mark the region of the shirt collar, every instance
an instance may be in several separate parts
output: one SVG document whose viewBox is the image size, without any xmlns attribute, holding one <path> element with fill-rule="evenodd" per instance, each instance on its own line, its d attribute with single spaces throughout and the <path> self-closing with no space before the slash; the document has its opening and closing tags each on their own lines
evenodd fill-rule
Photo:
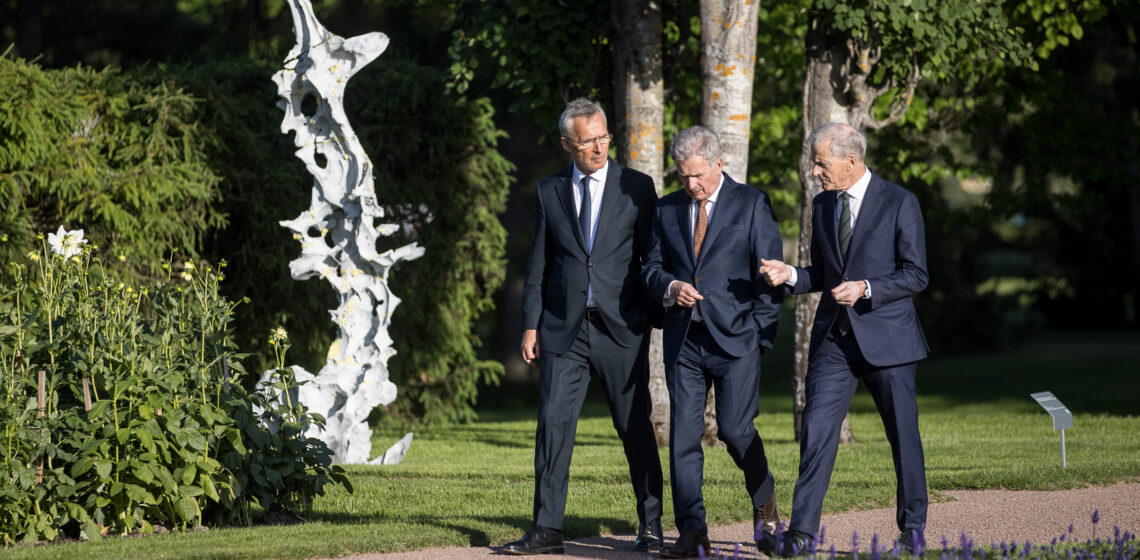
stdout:
<svg viewBox="0 0 1140 560">
<path fill-rule="evenodd" d="M 860 201 L 864 198 L 871 179 L 871 170 L 866 166 L 864 173 L 856 183 L 846 190 L 849 196 Z"/>
<path fill-rule="evenodd" d="M 590 177 L 598 182 L 598 186 L 604 186 L 608 172 L 609 162 L 608 157 L 603 167 L 591 174 L 589 174 Z M 576 164 L 572 164 L 573 171 L 572 174 L 572 181 L 574 185 L 579 185 L 583 176 L 587 175 L 578 168 Z"/>
<path fill-rule="evenodd" d="M 717 188 L 712 195 L 709 196 L 706 203 L 715 205 L 723 189 L 724 183 L 724 179 L 725 175 L 722 172 Z M 694 199 L 690 199 L 693 204 L 699 207 L 699 203 Z"/>
</svg>

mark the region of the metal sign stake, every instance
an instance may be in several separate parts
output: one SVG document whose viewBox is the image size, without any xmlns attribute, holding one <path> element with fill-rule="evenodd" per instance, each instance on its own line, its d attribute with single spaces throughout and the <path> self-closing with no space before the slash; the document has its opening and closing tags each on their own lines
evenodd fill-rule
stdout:
<svg viewBox="0 0 1140 560">
<path fill-rule="evenodd" d="M 1061 464 L 1062 468 L 1067 468 L 1064 430 L 1073 426 L 1072 413 L 1050 392 L 1040 392 L 1029 395 L 1049 413 L 1053 421 L 1053 430 L 1060 430 L 1060 440 Z"/>
</svg>

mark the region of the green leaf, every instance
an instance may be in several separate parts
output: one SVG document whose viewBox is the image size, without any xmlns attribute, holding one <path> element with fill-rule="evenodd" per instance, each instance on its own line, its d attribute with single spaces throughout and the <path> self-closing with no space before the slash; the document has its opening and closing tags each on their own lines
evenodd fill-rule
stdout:
<svg viewBox="0 0 1140 560">
<path fill-rule="evenodd" d="M 199 507 L 195 499 L 184 494 L 176 503 L 176 506 L 180 519 L 186 522 L 192 522 L 196 521 L 200 513 Z"/>
<path fill-rule="evenodd" d="M 73 478 L 77 478 L 87 472 L 94 466 L 95 458 L 91 456 L 82 457 L 72 465 L 70 472 Z"/>
<path fill-rule="evenodd" d="M 88 521 L 81 524 L 80 534 L 83 539 L 96 541 L 102 539 L 102 534 L 97 524 L 91 521 Z"/>
</svg>

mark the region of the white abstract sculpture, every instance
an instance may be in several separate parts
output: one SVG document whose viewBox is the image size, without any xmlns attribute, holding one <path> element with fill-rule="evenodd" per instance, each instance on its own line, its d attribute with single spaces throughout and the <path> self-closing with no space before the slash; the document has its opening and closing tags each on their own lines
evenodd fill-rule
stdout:
<svg viewBox="0 0 1140 560">
<path fill-rule="evenodd" d="M 387 212 L 376 203 L 371 163 L 350 125 L 342 105 L 347 80 L 384 51 L 389 39 L 378 31 L 347 39 L 328 32 L 316 19 L 309 0 L 289 0 L 297 42 L 286 58 L 284 69 L 272 76 L 282 100 L 277 105 L 286 112 L 281 127 L 283 134 L 293 132 L 296 154 L 315 178 L 310 209 L 293 220 L 280 222 L 302 243 L 302 255 L 289 264 L 293 279 L 325 278 L 337 292 L 339 305 L 331 314 L 338 327 L 338 337 L 329 350 L 326 363 L 316 377 L 297 366 L 292 367 L 298 381 L 309 381 L 298 389 L 293 398 L 327 419 L 324 431 L 311 425 L 305 435 L 326 441 L 339 463 L 366 463 L 371 450 L 371 431 L 365 419 L 376 406 L 393 402 L 398 389 L 389 381 L 387 361 L 395 353 L 388 331 L 391 315 L 400 300 L 392 294 L 386 280 L 391 267 L 400 261 L 421 257 L 425 250 L 414 243 L 378 254 L 376 247 L 377 237 L 394 233 L 400 224 L 379 223 Z M 402 457 L 411 441 L 410 434 L 394 447 L 402 447 L 390 455 Z M 302 100 L 309 100 L 316 110 L 307 116 L 302 109 Z M 272 371 L 264 374 L 263 381 L 271 377 Z M 387 453 L 372 462 L 384 461 Z"/>
</svg>

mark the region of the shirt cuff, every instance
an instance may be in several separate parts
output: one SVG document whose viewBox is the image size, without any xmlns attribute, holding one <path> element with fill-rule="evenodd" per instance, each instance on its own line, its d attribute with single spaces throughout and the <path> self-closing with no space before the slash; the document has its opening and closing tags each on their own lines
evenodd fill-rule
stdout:
<svg viewBox="0 0 1140 560">
<path fill-rule="evenodd" d="M 872 290 L 869 281 L 865 280 L 864 281 L 866 287 L 863 294 L 863 299 L 872 299 Z"/>
<path fill-rule="evenodd" d="M 791 287 L 794 287 L 798 279 L 797 269 L 793 266 L 785 264 L 787 268 L 789 275 L 789 279 L 785 284 Z"/>
<path fill-rule="evenodd" d="M 673 285 L 681 281 L 679 280 L 675 280 L 670 283 L 662 300 L 663 307 L 668 308 L 672 306 L 676 303 L 676 298 L 671 296 L 672 290 Z"/>
</svg>

